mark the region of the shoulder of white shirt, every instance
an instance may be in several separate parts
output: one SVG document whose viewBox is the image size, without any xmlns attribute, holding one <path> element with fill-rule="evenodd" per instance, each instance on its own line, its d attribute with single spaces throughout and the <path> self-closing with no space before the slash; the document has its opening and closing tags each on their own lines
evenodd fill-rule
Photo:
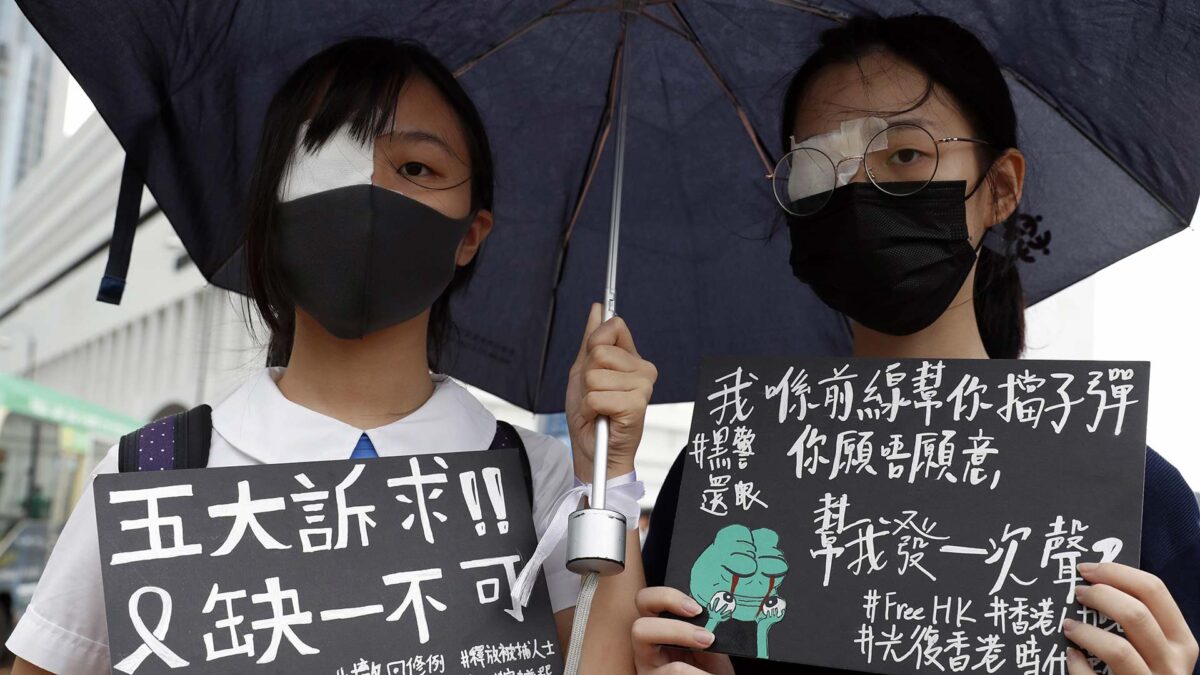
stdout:
<svg viewBox="0 0 1200 675">
<path fill-rule="evenodd" d="M 223 443 L 263 463 L 282 461 L 315 461 L 343 458 L 317 449 L 312 457 L 278 457 L 272 449 L 280 447 L 297 447 L 297 443 L 333 445 L 336 453 L 348 454 L 342 446 L 352 448 L 362 431 L 286 400 L 274 385 L 283 369 L 264 368 L 249 377 L 214 407 L 213 449 Z M 496 429 L 496 416 L 466 388 L 447 376 L 434 375 L 435 391 L 427 403 L 410 415 L 388 425 L 367 431 L 381 456 L 453 451 L 454 444 L 462 449 L 480 450 L 488 448 Z M 566 446 L 557 438 L 515 425 L 532 462 L 536 460 L 535 475 L 546 471 L 571 475 L 571 456 Z M 115 444 L 93 470 L 92 475 L 117 472 L 117 448 Z"/>
</svg>

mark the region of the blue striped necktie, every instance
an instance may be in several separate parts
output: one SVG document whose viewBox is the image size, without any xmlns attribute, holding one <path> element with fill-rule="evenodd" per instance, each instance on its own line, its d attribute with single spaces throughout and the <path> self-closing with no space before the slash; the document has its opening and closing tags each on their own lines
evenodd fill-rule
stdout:
<svg viewBox="0 0 1200 675">
<path fill-rule="evenodd" d="M 378 455 L 371 441 L 366 433 L 362 433 L 350 457 L 351 460 L 378 458 Z"/>
</svg>

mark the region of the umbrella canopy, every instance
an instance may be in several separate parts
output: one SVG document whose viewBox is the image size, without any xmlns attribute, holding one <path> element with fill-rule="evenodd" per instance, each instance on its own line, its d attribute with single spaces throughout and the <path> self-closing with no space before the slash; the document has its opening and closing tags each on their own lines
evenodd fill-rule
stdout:
<svg viewBox="0 0 1200 675">
<path fill-rule="evenodd" d="M 619 59 L 627 57 L 629 115 L 620 251 L 619 311 L 633 327 L 641 353 L 660 367 L 655 402 L 690 400 L 701 355 L 712 353 L 844 353 L 848 346 L 846 323 L 793 278 L 767 173 L 779 153 L 779 108 L 790 74 L 816 46 L 818 33 L 860 11 L 944 13 L 975 32 L 997 57 L 1012 89 L 1029 170 L 1018 244 L 1027 296 L 1039 300 L 1188 225 L 1200 190 L 1200 163 L 1186 160 L 1200 143 L 1200 127 L 1189 118 L 1200 105 L 1200 52 L 1187 46 L 1200 27 L 1200 8 L 1190 3 L 1103 1 L 1081 3 L 924 1 L 879 3 L 730 0 L 419 3 L 274 0 L 268 4 L 215 0 L 17 0 L 23 10 L 72 72 L 129 153 L 126 177 L 144 180 L 206 277 L 221 287 L 242 290 L 240 205 L 268 101 L 288 74 L 313 54 L 348 37 L 379 36 L 420 40 L 457 73 L 488 124 L 497 161 L 496 229 L 482 252 L 474 283 L 452 305 L 459 332 L 450 349 L 449 373 L 538 413 L 561 410 L 568 368 L 577 350 L 589 303 L 602 297 L 609 223 L 615 97 Z"/>
</svg>

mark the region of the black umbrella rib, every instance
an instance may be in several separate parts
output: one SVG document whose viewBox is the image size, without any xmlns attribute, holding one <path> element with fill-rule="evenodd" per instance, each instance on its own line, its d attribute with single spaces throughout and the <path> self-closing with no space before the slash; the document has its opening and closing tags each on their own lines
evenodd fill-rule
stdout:
<svg viewBox="0 0 1200 675">
<path fill-rule="evenodd" d="M 624 8 L 618 4 L 607 6 L 603 6 L 572 9 L 562 9 L 552 12 L 556 16 L 566 16 L 584 14 L 593 14 L 610 13 L 622 11 Z"/>
<path fill-rule="evenodd" d="M 679 36 L 686 40 L 692 39 L 684 32 L 677 27 L 670 24 L 657 17 L 642 10 L 638 12 L 639 17 L 645 18 L 655 24 L 667 31 Z"/>
<path fill-rule="evenodd" d="M 533 29 L 546 20 L 558 16 L 564 16 L 582 14 L 595 14 L 627 11 L 622 1 L 609 6 L 568 9 L 577 0 L 565 0 L 516 31 L 490 47 L 480 54 L 470 59 L 454 72 L 456 77 L 460 76 L 474 67 L 481 61 L 512 43 Z M 640 7 L 667 4 L 672 4 L 677 0 L 643 0 L 638 3 Z M 647 17 L 672 31 L 679 32 L 658 19 L 639 11 L 639 15 Z"/>
<path fill-rule="evenodd" d="M 598 167 L 611 130 L 613 115 L 617 98 L 616 88 L 619 84 L 620 61 L 624 58 L 624 34 L 619 40 L 614 58 L 605 107 L 596 132 L 589 160 L 589 167 L 580 185 L 571 216 L 564 229 L 561 240 L 561 247 L 566 249 L 583 207 Z"/>
<path fill-rule="evenodd" d="M 563 276 L 565 260 L 571 237 L 596 174 L 611 131 L 612 121 L 617 100 L 622 61 L 625 57 L 625 47 L 627 35 L 627 18 L 622 14 L 618 40 L 615 48 L 604 110 L 599 119 L 590 154 L 587 170 L 581 181 L 570 217 L 561 234 L 558 258 L 555 267 L 555 275 L 550 295 L 550 305 L 542 350 L 538 366 L 539 370 L 533 395 L 534 409 L 538 409 L 544 378 L 544 371 L 552 338 L 556 315 L 557 295 Z"/>
<path fill-rule="evenodd" d="M 852 16 L 845 13 L 827 9 L 822 7 L 815 6 L 800 0 L 768 0 L 768 2 L 818 16 L 827 19 L 841 23 L 848 21 Z"/>
<path fill-rule="evenodd" d="M 1029 80 L 1019 73 L 1010 68 L 1002 65 L 1001 70 L 1020 84 L 1053 110 L 1077 131 L 1094 147 L 1118 167 L 1180 223 L 1182 229 L 1186 229 L 1190 224 L 1190 220 L 1165 201 L 1162 197 L 1148 186 L 1147 182 L 1129 169 L 1123 161 L 1112 153 L 1107 147 L 1100 143 L 1055 101 Z"/>
<path fill-rule="evenodd" d="M 488 57 L 503 49 L 537 27 L 545 21 L 559 14 L 577 0 L 565 0 L 531 21 L 516 31 L 489 47 L 485 51 L 470 59 L 454 71 L 455 77 L 460 77 Z"/>
<path fill-rule="evenodd" d="M 718 85 L 729 100 L 764 165 L 766 175 L 770 175 L 774 169 L 774 164 L 761 137 L 754 128 L 744 107 L 732 90 L 704 48 L 694 30 L 678 6 L 678 2 L 672 2 L 669 6 L 686 38 L 715 79 Z"/>
</svg>

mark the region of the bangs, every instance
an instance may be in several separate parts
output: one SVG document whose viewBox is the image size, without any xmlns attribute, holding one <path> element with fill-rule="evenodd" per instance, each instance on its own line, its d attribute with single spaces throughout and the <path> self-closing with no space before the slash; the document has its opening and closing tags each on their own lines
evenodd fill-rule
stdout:
<svg viewBox="0 0 1200 675">
<path fill-rule="evenodd" d="M 344 43 L 322 55 L 321 62 L 312 63 L 311 75 L 316 81 L 309 89 L 313 96 L 307 103 L 312 113 L 305 136 L 301 141 L 306 151 L 316 150 L 338 130 L 346 126 L 353 138 L 366 145 L 376 137 L 389 132 L 393 124 L 394 112 L 405 84 L 414 73 L 429 76 L 420 65 L 416 51 L 386 40 L 362 39 Z"/>
<path fill-rule="evenodd" d="M 266 128 L 263 143 L 269 156 L 267 178 L 276 173 L 284 180 L 297 145 L 307 152 L 315 152 L 341 129 L 346 129 L 355 140 L 364 145 L 370 145 L 375 138 L 392 130 L 396 108 L 406 84 L 415 76 L 427 80 L 456 113 L 455 120 L 466 142 L 468 155 L 465 159 L 471 170 L 473 207 L 491 209 L 493 197 L 493 162 L 486 132 L 477 110 L 452 73 L 420 44 L 379 38 L 358 38 L 337 44 L 314 57 L 298 70 L 284 87 L 290 100 Z"/>
</svg>

